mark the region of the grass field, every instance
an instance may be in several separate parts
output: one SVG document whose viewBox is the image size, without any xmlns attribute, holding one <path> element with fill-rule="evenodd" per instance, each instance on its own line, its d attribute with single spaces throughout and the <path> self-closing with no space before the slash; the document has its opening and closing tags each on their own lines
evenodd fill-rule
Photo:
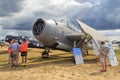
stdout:
<svg viewBox="0 0 120 80">
<path fill-rule="evenodd" d="M 48 59 L 42 59 L 41 56 L 41 51 L 42 53 L 43 49 L 34 48 L 30 48 L 28 52 L 28 61 L 27 66 L 23 67 L 24 66 L 14 67 L 9 67 L 8 62 L 8 58 L 7 47 L 5 48 L 0 48 L 0 80 L 119 80 L 120 74 L 120 66 L 111 67 L 109 62 L 108 65 L 108 71 L 103 73 L 101 71 L 100 73 L 101 66 L 97 57 L 92 54 L 91 54 L 92 52 L 90 51 L 90 55 L 88 56 L 84 55 L 84 64 L 76 65 L 74 63 L 72 57 L 73 59 L 73 54 L 69 52 L 67 52 L 56 50 L 52 50 L 50 51 L 50 55 Z M 120 50 L 116 51 L 115 50 L 117 58 L 119 63 L 120 63 Z M 21 62 L 21 55 L 19 58 L 19 65 Z"/>
</svg>

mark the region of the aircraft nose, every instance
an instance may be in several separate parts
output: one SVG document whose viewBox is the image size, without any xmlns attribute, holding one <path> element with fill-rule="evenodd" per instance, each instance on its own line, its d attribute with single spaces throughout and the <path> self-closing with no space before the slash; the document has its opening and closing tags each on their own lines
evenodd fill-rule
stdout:
<svg viewBox="0 0 120 80">
<path fill-rule="evenodd" d="M 36 35 L 40 35 L 43 30 L 45 26 L 45 23 L 43 19 L 38 19 L 35 23 L 33 27 L 33 34 Z"/>
</svg>

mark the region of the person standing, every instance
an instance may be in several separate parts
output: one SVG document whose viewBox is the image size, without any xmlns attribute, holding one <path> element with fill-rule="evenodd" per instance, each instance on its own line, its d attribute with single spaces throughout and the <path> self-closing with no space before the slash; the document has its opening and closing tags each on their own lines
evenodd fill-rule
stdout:
<svg viewBox="0 0 120 80">
<path fill-rule="evenodd" d="M 13 60 L 13 66 L 18 66 L 19 53 L 20 45 L 19 45 L 17 40 L 13 40 L 13 44 L 11 44 L 9 48 L 12 50 Z"/>
<path fill-rule="evenodd" d="M 27 58 L 28 46 L 28 41 L 25 39 L 23 39 L 21 44 L 20 47 L 21 55 L 22 59 L 22 63 L 26 63 L 27 62 Z"/>
<path fill-rule="evenodd" d="M 104 41 L 101 41 L 100 54 L 100 62 L 102 66 L 102 68 L 101 72 L 106 72 L 107 70 L 107 60 L 109 53 L 109 48 L 106 46 Z"/>
<path fill-rule="evenodd" d="M 8 47 L 8 55 L 9 53 L 8 60 L 8 64 L 13 65 L 13 61 L 12 60 L 13 56 L 12 51 L 10 48 L 11 44 L 12 46 L 13 40 L 10 40 Z"/>
</svg>

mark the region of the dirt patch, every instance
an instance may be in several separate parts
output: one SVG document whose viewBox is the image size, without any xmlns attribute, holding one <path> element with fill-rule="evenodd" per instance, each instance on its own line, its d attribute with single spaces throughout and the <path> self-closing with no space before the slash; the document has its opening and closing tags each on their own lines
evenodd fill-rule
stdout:
<svg viewBox="0 0 120 80">
<path fill-rule="evenodd" d="M 84 55 L 84 59 L 85 63 L 80 65 L 75 65 L 75 63 L 73 61 L 73 54 L 69 52 L 60 51 L 58 50 L 54 50 L 50 51 L 50 55 L 48 59 L 42 59 L 41 57 L 41 53 L 43 50 L 44 49 L 32 48 L 34 49 L 30 48 L 29 50 L 28 57 L 28 61 L 27 66 L 24 67 L 20 65 L 19 67 L 9 67 L 7 63 L 8 63 L 8 55 L 6 51 L 8 49 L 6 48 L 0 51 L 0 80 L 119 80 L 120 72 L 120 66 L 112 67 L 109 64 L 108 67 L 108 71 L 106 72 L 100 72 L 101 66 L 98 59 L 94 55 L 90 54 L 89 56 Z M 20 56 L 19 63 L 21 63 L 21 58 Z M 120 56 L 118 53 L 117 56 Z M 120 57 L 117 59 L 120 60 Z"/>
</svg>

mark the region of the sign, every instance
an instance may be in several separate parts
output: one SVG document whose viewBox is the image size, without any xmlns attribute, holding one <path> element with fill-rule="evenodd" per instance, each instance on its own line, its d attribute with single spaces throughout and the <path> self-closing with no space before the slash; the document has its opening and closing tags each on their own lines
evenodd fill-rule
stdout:
<svg viewBox="0 0 120 80">
<path fill-rule="evenodd" d="M 113 66 L 117 66 L 118 64 L 118 63 L 114 50 L 112 43 L 108 42 L 110 43 L 107 43 L 107 46 L 110 50 L 110 54 L 108 56 L 112 67 Z"/>
<path fill-rule="evenodd" d="M 76 64 L 83 64 L 84 63 L 82 55 L 82 50 L 79 48 L 73 48 L 73 51 Z"/>
</svg>

